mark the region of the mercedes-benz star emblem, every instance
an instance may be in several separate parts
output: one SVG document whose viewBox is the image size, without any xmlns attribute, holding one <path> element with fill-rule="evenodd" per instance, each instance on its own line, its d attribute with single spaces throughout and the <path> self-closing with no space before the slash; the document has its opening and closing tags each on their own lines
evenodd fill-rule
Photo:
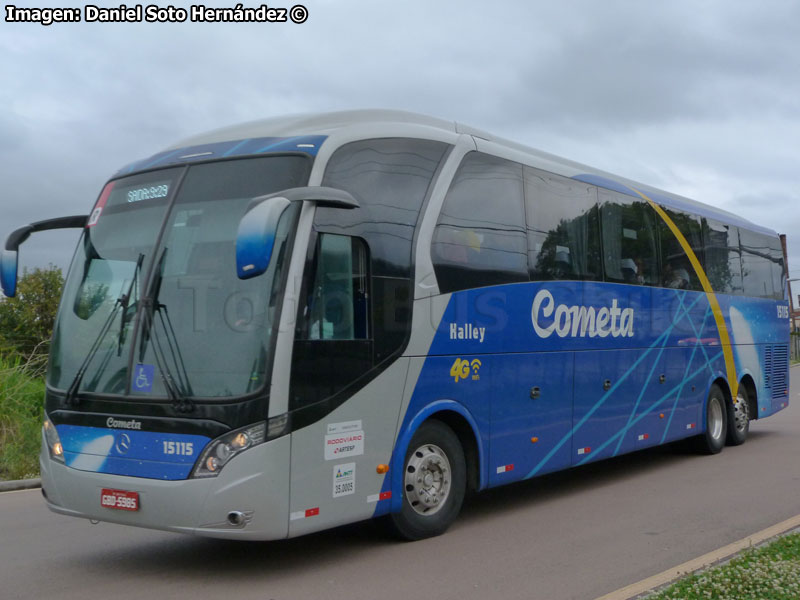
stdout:
<svg viewBox="0 0 800 600">
<path fill-rule="evenodd" d="M 128 434 L 124 433 L 117 436 L 116 449 L 119 454 L 126 454 L 131 446 L 131 440 Z"/>
</svg>

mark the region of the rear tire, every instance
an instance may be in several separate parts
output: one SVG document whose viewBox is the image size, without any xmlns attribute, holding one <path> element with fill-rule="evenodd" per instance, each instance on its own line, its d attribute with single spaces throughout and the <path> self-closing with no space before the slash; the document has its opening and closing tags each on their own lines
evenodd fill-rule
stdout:
<svg viewBox="0 0 800 600">
<path fill-rule="evenodd" d="M 457 437 L 450 427 L 439 421 L 431 420 L 423 423 L 412 437 L 403 465 L 403 498 L 401 512 L 390 514 L 390 524 L 397 535 L 405 540 L 417 540 L 442 534 L 452 524 L 461 509 L 466 489 L 466 467 L 463 449 Z"/>
<path fill-rule="evenodd" d="M 727 419 L 728 417 L 726 443 L 730 446 L 735 446 L 743 444 L 746 440 L 749 432 L 750 410 L 749 399 L 745 387 L 740 385 L 738 389 L 736 402 L 728 404 Z"/>
<path fill-rule="evenodd" d="M 727 421 L 728 413 L 726 398 L 722 390 L 717 384 L 712 384 L 706 403 L 706 425 L 705 432 L 695 438 L 695 448 L 699 453 L 708 455 L 717 454 L 724 448 L 726 436 L 728 429 Z"/>
</svg>

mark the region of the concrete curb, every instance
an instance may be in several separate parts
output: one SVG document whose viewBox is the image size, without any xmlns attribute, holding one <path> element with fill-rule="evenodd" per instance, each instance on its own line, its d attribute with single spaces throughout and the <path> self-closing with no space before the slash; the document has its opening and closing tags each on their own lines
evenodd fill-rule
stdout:
<svg viewBox="0 0 800 600">
<path fill-rule="evenodd" d="M 644 598 L 689 574 L 715 566 L 720 563 L 733 558 L 745 549 L 755 547 L 767 542 L 772 541 L 779 536 L 791 533 L 800 528 L 800 514 L 787 520 L 720 548 L 646 579 L 635 583 L 600 597 L 595 600 L 636 600 L 640 598 Z"/>
<path fill-rule="evenodd" d="M 7 481 L 0 481 L 0 492 L 14 491 L 32 489 L 41 487 L 41 478 L 36 478 L 34 479 L 17 480 Z"/>
</svg>

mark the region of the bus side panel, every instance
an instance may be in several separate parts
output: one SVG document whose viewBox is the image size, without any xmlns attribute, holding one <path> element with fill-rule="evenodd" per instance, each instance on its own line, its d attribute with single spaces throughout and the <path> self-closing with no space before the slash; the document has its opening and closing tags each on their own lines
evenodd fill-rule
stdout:
<svg viewBox="0 0 800 600">
<path fill-rule="evenodd" d="M 788 406 L 789 400 L 788 389 L 789 385 L 789 326 L 786 316 L 788 312 L 788 303 L 784 301 L 777 302 L 773 300 L 737 297 L 727 297 L 723 300 L 729 306 L 728 311 L 731 331 L 735 342 L 735 353 L 738 374 L 748 373 L 753 379 L 757 390 L 758 418 L 766 417 Z"/>
<path fill-rule="evenodd" d="M 641 420 L 637 425 L 635 436 L 636 449 L 644 448 L 684 438 L 697 432 L 694 428 L 700 426 L 699 417 L 706 388 L 699 377 L 694 381 L 687 381 L 686 376 L 692 369 L 692 364 L 703 351 L 700 347 L 690 349 L 680 348 L 665 349 L 655 373 L 648 383 L 636 417 Z"/>
<path fill-rule="evenodd" d="M 719 346 L 692 342 L 686 347 L 668 347 L 660 346 L 646 349 L 575 353 L 575 414 L 574 418 L 572 464 L 576 465 L 696 435 L 703 428 L 702 409 L 710 378 L 725 371 Z"/>
<path fill-rule="evenodd" d="M 630 435 L 626 435 L 630 427 L 636 400 L 645 383 L 646 368 L 637 365 L 643 351 L 629 350 L 607 351 L 577 353 L 575 363 L 575 396 L 574 429 L 572 444 L 571 461 L 573 465 L 626 453 L 634 449 L 634 440 Z"/>
<path fill-rule="evenodd" d="M 713 380 L 720 377 L 726 379 L 726 369 L 725 354 L 721 345 L 722 335 L 718 327 L 708 295 L 703 292 L 668 289 L 654 289 L 652 310 L 654 334 L 664 334 L 667 348 L 663 351 L 663 364 L 658 366 L 653 378 L 658 380 L 659 385 L 653 392 L 658 403 L 648 420 L 657 430 L 657 438 L 654 443 L 664 443 L 693 436 L 702 432 L 705 425 L 704 407 L 709 388 Z M 659 430 L 656 419 L 664 421 L 663 428 Z M 727 312 L 723 302 L 719 302 L 724 316 Z M 665 382 L 660 384 L 662 374 Z"/>
<path fill-rule="evenodd" d="M 436 332 L 418 382 L 402 415 L 398 436 L 407 430 L 411 419 L 432 402 L 444 399 L 455 400 L 474 416 L 479 427 L 482 450 L 490 449 L 488 464 L 489 484 L 496 485 L 695 435 L 704 431 L 703 408 L 710 384 L 716 377 L 726 378 L 726 364 L 719 330 L 707 295 L 703 292 L 616 284 L 554 281 L 504 285 L 452 293 L 445 309 L 430 321 Z M 758 341 L 779 341 L 782 323 L 776 320 L 775 301 L 748 298 L 719 296 L 739 368 L 762 373 L 766 348 Z M 597 333 L 601 311 L 617 313 L 616 330 L 608 323 L 605 336 Z M 771 406 L 762 390 L 766 376 L 758 378 L 760 408 Z M 571 426 L 564 426 L 564 404 L 574 407 Z M 558 407 L 545 411 L 546 402 L 556 394 Z M 541 402 L 529 398 L 537 380 Z M 594 321 L 582 315 L 591 307 Z M 633 318 L 621 324 L 626 310 Z M 569 387 L 574 386 L 573 401 L 569 400 Z M 491 401 L 491 414 L 486 413 L 486 402 Z"/>
<path fill-rule="evenodd" d="M 389 503 L 391 496 L 384 493 L 382 487 L 387 476 L 378 470 L 378 465 L 390 465 L 398 417 L 408 373 L 409 359 L 401 357 L 376 378 L 323 419 L 292 433 L 290 514 L 289 538 L 372 517 L 378 504 Z"/>
<path fill-rule="evenodd" d="M 650 378 L 658 376 L 655 372 L 662 359 L 664 340 L 659 344 L 654 342 L 658 335 L 653 328 L 652 308 L 655 300 L 651 288 L 637 286 L 611 285 L 593 282 L 584 284 L 584 305 L 597 306 L 614 306 L 633 311 L 636 316 L 633 329 L 616 338 L 612 334 L 605 337 L 583 338 L 585 352 L 577 352 L 575 360 L 575 404 L 573 420 L 573 437 L 570 452 L 570 463 L 574 465 L 622 454 L 636 449 L 640 426 L 636 418 L 643 403 L 647 403 L 644 393 Z M 619 316 L 613 316 L 615 320 L 619 323 Z"/>
<path fill-rule="evenodd" d="M 491 486 L 500 485 L 523 478 L 539 465 L 543 466 L 539 473 L 558 470 L 569 466 L 571 447 L 569 443 L 573 408 L 573 353 L 555 352 L 554 353 L 510 354 L 484 358 L 485 363 L 491 361 L 492 391 L 490 460 L 489 465 L 489 482 Z"/>
<path fill-rule="evenodd" d="M 703 426 L 701 417 L 703 401 L 708 387 L 707 378 L 714 373 L 724 373 L 724 361 L 719 344 L 719 336 L 705 294 L 675 290 L 586 284 L 584 299 L 587 304 L 618 302 L 619 306 L 633 307 L 636 313 L 648 318 L 637 318 L 633 336 L 618 338 L 617 345 L 630 348 L 575 352 L 575 394 L 571 464 L 578 465 L 697 434 Z M 537 468 L 530 475 L 536 475 L 546 469 Z"/>
</svg>

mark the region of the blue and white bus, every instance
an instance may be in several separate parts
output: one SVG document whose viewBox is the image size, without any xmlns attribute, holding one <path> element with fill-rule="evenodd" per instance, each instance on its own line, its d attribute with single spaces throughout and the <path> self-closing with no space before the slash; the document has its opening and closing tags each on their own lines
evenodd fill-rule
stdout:
<svg viewBox="0 0 800 600">
<path fill-rule="evenodd" d="M 457 123 L 393 111 L 356 111 L 265 120 L 200 135 L 122 169 L 107 182 L 89 215 L 36 222 L 9 235 L 2 258 L 2 281 L 7 295 L 14 294 L 18 247 L 32 232 L 75 226 L 83 230 L 65 285 L 50 351 L 41 460 L 43 494 L 51 511 L 89 519 L 223 538 L 277 540 L 383 515 L 408 540 L 440 534 L 455 520 L 467 493 L 685 438 L 710 455 L 746 440 L 750 420 L 768 417 L 788 405 L 789 321 L 784 254 L 778 234 L 730 213 L 518 145 Z"/>
</svg>

